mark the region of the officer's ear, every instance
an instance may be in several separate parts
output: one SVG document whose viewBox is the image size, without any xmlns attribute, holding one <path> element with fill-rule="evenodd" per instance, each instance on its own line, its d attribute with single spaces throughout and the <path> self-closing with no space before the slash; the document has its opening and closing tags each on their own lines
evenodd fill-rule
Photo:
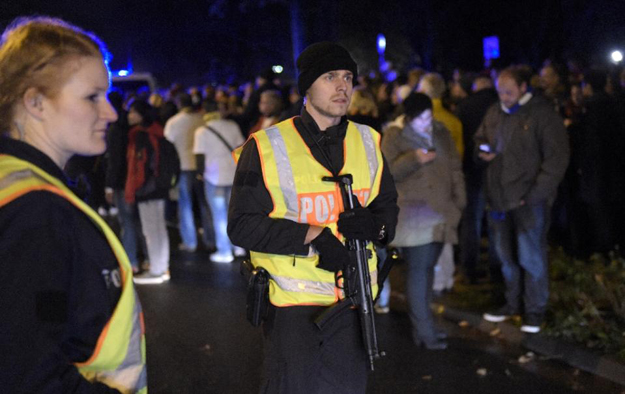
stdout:
<svg viewBox="0 0 625 394">
<path fill-rule="evenodd" d="M 44 117 L 44 108 L 43 104 L 44 96 L 36 87 L 32 87 L 27 89 L 22 98 L 22 103 L 27 113 L 37 119 L 40 120 Z"/>
</svg>

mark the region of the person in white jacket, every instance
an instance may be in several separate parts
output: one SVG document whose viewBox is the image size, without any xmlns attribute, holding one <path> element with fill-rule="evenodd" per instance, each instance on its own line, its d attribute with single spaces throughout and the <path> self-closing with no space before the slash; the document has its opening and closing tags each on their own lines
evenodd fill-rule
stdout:
<svg viewBox="0 0 625 394">
<path fill-rule="evenodd" d="M 213 262 L 224 263 L 232 262 L 235 256 L 241 256 L 245 254 L 245 250 L 231 244 L 227 234 L 227 219 L 228 207 L 236 166 L 231 151 L 243 144 L 244 140 L 239 127 L 234 121 L 225 119 L 226 104 L 222 102 L 218 105 L 207 101 L 204 105 L 206 124 L 198 128 L 195 133 L 193 152 L 196 156 L 198 173 L 202 174 L 207 202 L 211 210 L 215 235 L 217 251 L 209 256 Z"/>
</svg>

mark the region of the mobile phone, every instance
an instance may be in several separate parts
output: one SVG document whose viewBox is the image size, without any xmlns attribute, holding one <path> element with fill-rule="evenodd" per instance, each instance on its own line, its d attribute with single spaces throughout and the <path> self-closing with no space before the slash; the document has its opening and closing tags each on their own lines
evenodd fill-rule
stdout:
<svg viewBox="0 0 625 394">
<path fill-rule="evenodd" d="M 479 149 L 481 152 L 490 153 L 492 152 L 491 148 L 489 144 L 480 144 Z"/>
</svg>

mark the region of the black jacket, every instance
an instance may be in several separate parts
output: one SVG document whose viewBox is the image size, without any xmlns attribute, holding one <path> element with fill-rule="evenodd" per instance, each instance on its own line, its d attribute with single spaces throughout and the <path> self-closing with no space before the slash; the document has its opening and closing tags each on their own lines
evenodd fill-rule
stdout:
<svg viewBox="0 0 625 394">
<path fill-rule="evenodd" d="M 105 181 L 105 186 L 117 190 L 123 190 L 125 186 L 127 171 L 127 157 L 128 135 L 129 127 L 126 120 L 126 112 L 119 113 L 119 119 L 115 122 L 110 124 L 107 131 L 107 153 L 106 151 L 107 167 Z"/>
<path fill-rule="evenodd" d="M 507 211 L 519 207 L 522 200 L 529 204 L 537 204 L 543 202 L 553 202 L 558 187 L 568 166 L 570 148 L 563 120 L 553 109 L 551 105 L 540 97 L 534 97 L 512 114 L 505 113 L 497 102 L 488 111 L 474 138 L 475 142 L 474 155 L 478 155 L 477 147 L 481 144 L 488 144 L 497 150 L 497 156 L 487 165 L 485 185 L 487 200 L 492 209 L 498 211 Z"/>
<path fill-rule="evenodd" d="M 272 199 L 264 184 L 259 155 L 254 139 L 250 139 L 244 146 L 236 171 L 229 209 L 228 233 L 233 243 L 246 249 L 267 253 L 288 255 L 293 254 L 306 255 L 309 247 L 304 242 L 309 225 L 304 223 L 299 223 L 286 219 L 274 219 L 267 216 L 273 209 Z M 329 128 L 322 133 L 311 116 L 304 109 L 301 116 L 294 118 L 295 127 L 309 147 L 314 158 L 331 172 L 338 172 L 344 166 L 343 143 L 348 123 L 345 117 L 339 125 Z M 386 161 L 384 163 L 379 196 L 368 206 L 378 222 L 386 226 L 388 237 L 386 241 L 390 242 L 394 237 L 398 213 L 396 188 Z M 313 140 L 317 140 L 330 162 L 326 159 Z"/>
<path fill-rule="evenodd" d="M 479 91 L 467 97 L 459 103 L 457 108 L 456 113 L 462 124 L 463 128 L 463 140 L 466 153 L 463 158 L 463 170 L 465 174 L 467 182 L 481 182 L 482 171 L 475 163 L 471 153 L 474 151 L 474 143 L 473 138 L 485 115 L 490 106 L 498 101 L 498 95 L 495 89 L 488 88 Z"/>
<path fill-rule="evenodd" d="M 599 93 L 585 101 L 585 110 L 581 117 L 580 121 L 572 134 L 572 164 L 577 182 L 578 198 L 585 203 L 614 202 L 621 202 L 623 195 L 622 191 L 618 191 L 620 182 L 615 178 L 623 178 L 622 165 L 623 141 L 622 131 L 616 102 L 605 93 Z"/>
<path fill-rule="evenodd" d="M 119 300 L 121 289 L 115 286 L 110 278 L 119 269 L 117 261 L 104 236 L 86 215 L 63 198 L 47 191 L 32 191 L 0 208 L 0 366 L 0 392 L 7 393 L 54 392 L 91 393 L 118 393 L 102 384 L 91 384 L 81 376 L 72 363 L 87 360 L 93 353 L 98 338 Z M 7 154 L 28 161 L 61 180 L 67 182 L 64 174 L 49 157 L 26 143 L 0 137 L 0 154 Z"/>
</svg>

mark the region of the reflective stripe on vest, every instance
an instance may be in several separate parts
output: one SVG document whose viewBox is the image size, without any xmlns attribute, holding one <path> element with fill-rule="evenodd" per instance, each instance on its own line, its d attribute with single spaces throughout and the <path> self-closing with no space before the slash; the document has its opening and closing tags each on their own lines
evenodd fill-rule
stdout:
<svg viewBox="0 0 625 394">
<path fill-rule="evenodd" d="M 101 382 L 124 393 L 147 393 L 147 378 L 145 362 L 145 341 L 142 310 L 132 283 L 132 272 L 129 260 L 119 240 L 101 217 L 67 188 L 62 182 L 31 163 L 6 155 L 0 155 L 0 208 L 30 191 L 47 191 L 63 197 L 87 215 L 97 227 L 102 231 L 119 263 L 122 280 L 122 293 L 111 317 L 101 332 L 92 356 L 84 363 L 75 363 L 79 371 L 87 380 Z"/>
<path fill-rule="evenodd" d="M 272 276 L 273 279 L 282 290 L 293 292 L 299 292 L 305 289 L 306 292 L 322 295 L 334 293 L 335 288 L 335 283 L 316 282 L 300 279 L 296 279 L 280 276 Z M 377 270 L 370 273 L 371 279 L 371 283 L 377 283 Z"/>
<path fill-rule="evenodd" d="M 266 129 L 255 133 L 250 137 L 255 139 L 260 157 L 264 183 L 272 198 L 274 210 L 268 215 L 273 218 L 285 218 L 296 222 L 329 227 L 338 239 L 343 239 L 337 228 L 338 214 L 344 210 L 339 184 L 321 181 L 323 177 L 333 175 L 315 159 L 293 124 L 293 118 Z M 273 279 L 270 283 L 270 300 L 275 306 L 305 305 L 329 305 L 344 297 L 343 291 L 335 286 L 334 274 L 317 268 L 318 256 L 311 246 L 307 256 L 290 256 L 251 252 L 252 262 L 255 266 L 262 266 L 270 273 Z M 379 147 L 380 135 L 368 127 L 349 122 L 344 142 L 344 166 L 340 174 L 353 174 L 353 190 L 364 207 L 378 196 L 383 163 Z M 374 295 L 377 291 L 377 257 L 371 242 L 368 246 L 372 256 L 369 262 Z"/>
</svg>

